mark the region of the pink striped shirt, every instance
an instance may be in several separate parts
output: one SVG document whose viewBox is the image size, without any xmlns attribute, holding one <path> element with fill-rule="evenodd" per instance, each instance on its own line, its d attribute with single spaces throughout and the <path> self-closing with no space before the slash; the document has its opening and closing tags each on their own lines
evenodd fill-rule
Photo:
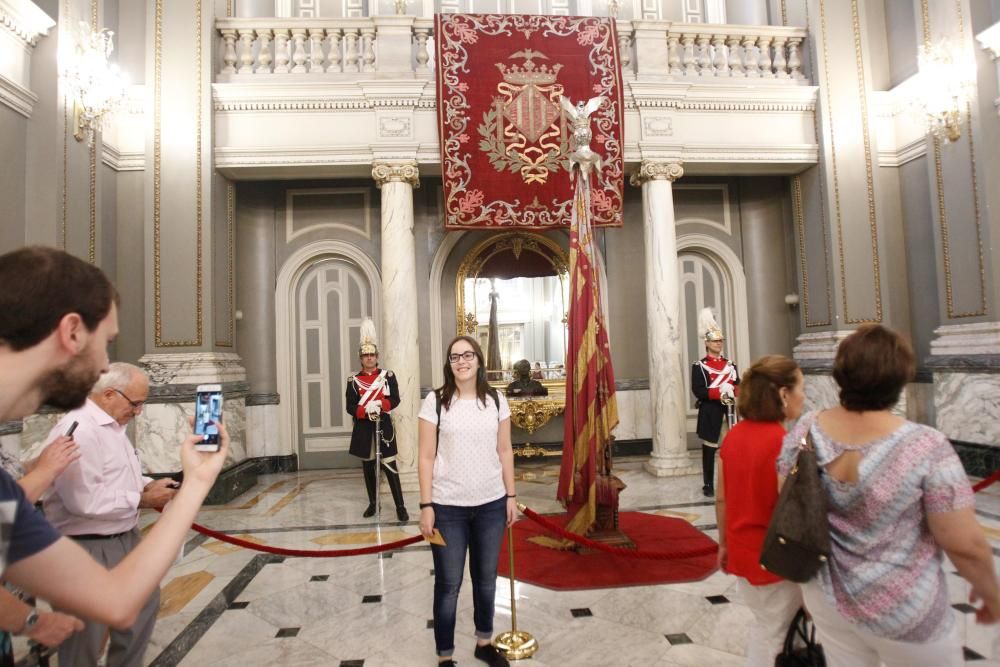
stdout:
<svg viewBox="0 0 1000 667">
<path fill-rule="evenodd" d="M 139 503 L 143 489 L 152 479 L 142 475 L 138 456 L 123 427 L 88 398 L 84 406 L 63 416 L 49 435 L 49 440 L 65 432 L 73 421 L 80 423 L 73 436 L 80 449 L 81 457 L 66 468 L 43 499 L 45 516 L 61 533 L 68 536 L 90 534 L 112 535 L 129 531 L 137 525 Z"/>
</svg>

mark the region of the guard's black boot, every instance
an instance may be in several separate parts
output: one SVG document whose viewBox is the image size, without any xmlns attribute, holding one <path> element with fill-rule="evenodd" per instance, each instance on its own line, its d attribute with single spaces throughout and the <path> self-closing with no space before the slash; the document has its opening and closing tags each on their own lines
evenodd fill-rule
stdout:
<svg viewBox="0 0 1000 667">
<path fill-rule="evenodd" d="M 370 518 L 376 513 L 376 494 L 377 474 L 375 461 L 363 461 L 363 474 L 369 503 L 366 509 L 363 513 L 363 518 Z"/>
<path fill-rule="evenodd" d="M 395 462 L 383 465 L 386 478 L 394 501 L 398 521 L 405 522 L 409 520 L 409 515 L 406 509 L 401 487 L 400 479 Z"/>
<path fill-rule="evenodd" d="M 714 478 L 715 456 L 718 449 L 702 444 L 703 476 L 703 495 L 710 497 L 714 497 Z"/>
</svg>

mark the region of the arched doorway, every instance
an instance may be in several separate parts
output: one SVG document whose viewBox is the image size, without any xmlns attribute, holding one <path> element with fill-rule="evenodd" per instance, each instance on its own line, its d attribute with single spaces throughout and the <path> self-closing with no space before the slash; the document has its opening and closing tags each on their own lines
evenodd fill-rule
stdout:
<svg viewBox="0 0 1000 667">
<path fill-rule="evenodd" d="M 276 304 L 278 323 L 278 376 L 282 399 L 282 431 L 290 437 L 298 454 L 300 469 L 352 467 L 358 464 L 348 453 L 352 422 L 345 410 L 344 391 L 346 378 L 356 369 L 361 323 L 367 316 L 377 320 L 380 286 L 377 271 L 370 259 L 351 245 L 337 242 L 325 242 L 308 248 L 289 260 L 279 277 Z"/>
<path fill-rule="evenodd" d="M 705 355 L 702 333 L 697 330 L 698 312 L 705 307 L 713 308 L 719 324 L 726 336 L 725 355 L 736 362 L 741 371 L 749 360 L 749 336 L 746 281 L 742 264 L 735 253 L 716 239 L 702 235 L 689 235 L 678 240 L 678 266 L 684 324 L 683 332 L 684 368 L 687 373 L 692 364 Z M 697 413 L 694 404 L 695 400 L 689 389 L 686 412 L 688 431 L 694 432 Z"/>
</svg>

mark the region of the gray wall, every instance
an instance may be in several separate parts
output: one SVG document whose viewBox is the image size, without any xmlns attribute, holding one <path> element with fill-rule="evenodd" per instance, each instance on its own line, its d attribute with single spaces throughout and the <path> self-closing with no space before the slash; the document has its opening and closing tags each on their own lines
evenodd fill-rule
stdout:
<svg viewBox="0 0 1000 667">
<path fill-rule="evenodd" d="M 118 313 L 120 332 L 116 345 L 116 359 L 135 363 L 145 352 L 145 327 L 147 306 L 145 302 L 145 285 L 152 277 L 144 265 L 144 219 L 142 214 L 144 197 L 143 171 L 123 171 L 114 175 L 115 189 L 117 193 L 116 202 L 115 234 L 116 240 L 114 254 L 117 276 L 116 285 L 122 300 L 122 307 Z M 105 205 L 105 211 L 112 207 Z M 105 182 L 113 180 L 108 177 Z"/>
<path fill-rule="evenodd" d="M 767 354 L 782 354 L 790 357 L 797 332 L 798 313 L 783 302 L 786 294 L 797 293 L 795 270 L 790 272 L 788 258 L 794 257 L 794 239 L 790 219 L 786 219 L 786 203 L 787 181 L 781 177 L 740 178 L 740 215 L 742 232 L 743 258 L 747 281 L 751 361 Z"/>
<path fill-rule="evenodd" d="M 888 58 L 888 88 L 894 87 L 918 72 L 917 58 L 918 50 L 917 38 L 919 34 L 915 3 L 910 0 L 884 0 L 885 31 L 886 41 L 882 47 Z"/>
<path fill-rule="evenodd" d="M 910 301 L 910 333 L 920 367 L 929 354 L 933 331 L 940 323 L 940 306 L 938 296 L 938 265 L 935 253 L 935 243 L 936 233 L 933 216 L 931 195 L 928 189 L 928 157 L 921 157 L 899 166 L 899 188 L 904 232 L 903 236 L 909 269 L 906 275 L 906 289 L 913 297 Z"/>
<path fill-rule="evenodd" d="M 274 298 L 275 279 L 290 255 L 304 245 L 318 240 L 334 239 L 350 243 L 370 257 L 377 267 L 380 262 L 380 191 L 367 180 L 237 183 L 236 212 L 236 308 L 243 311 L 243 320 L 237 323 L 237 349 L 246 367 L 252 393 L 276 392 Z M 784 294 L 796 292 L 795 255 L 785 178 L 691 178 L 678 182 L 674 195 L 678 235 L 701 234 L 712 236 L 725 245 L 744 263 L 747 275 L 752 358 L 768 353 L 790 354 L 797 331 L 797 313 L 783 304 Z M 645 256 L 640 189 L 629 187 L 625 193 L 625 222 L 622 228 L 597 231 L 597 242 L 605 263 L 608 279 L 609 329 L 616 375 L 619 380 L 643 380 L 648 378 L 647 340 L 645 330 Z M 414 195 L 414 224 L 419 322 L 416 334 L 420 348 L 422 386 L 432 384 L 429 309 L 429 282 L 431 265 L 446 236 L 440 220 L 440 178 L 423 178 Z M 446 343 L 455 333 L 455 274 L 469 250 L 493 231 L 472 231 L 465 233 L 447 258 L 441 288 L 442 339 Z M 370 238 L 345 228 L 314 226 L 325 223 L 358 224 L 364 214 L 359 195 L 325 195 L 314 200 L 296 198 L 292 236 L 287 232 L 286 203 L 289 190 L 355 188 L 367 192 L 369 199 Z M 730 232 L 724 231 L 721 187 L 728 187 Z M 545 234 L 567 249 L 568 234 L 561 230 Z"/>
<path fill-rule="evenodd" d="M 241 357 L 246 371 L 251 393 L 276 393 L 275 310 L 274 303 L 276 268 L 274 183 L 237 183 L 236 190 L 235 230 L 236 244 L 236 308 L 242 311 L 244 317 L 236 322 L 237 351 Z"/>
<path fill-rule="evenodd" d="M 26 164 L 27 150 L 26 139 L 28 120 L 5 105 L 0 105 L 0 155 L 3 155 L 6 168 L 0 171 L 0 202 L 3 202 L 0 218 L 0 252 L 5 252 L 24 245 L 25 239 L 25 170 L 19 166 Z"/>
</svg>

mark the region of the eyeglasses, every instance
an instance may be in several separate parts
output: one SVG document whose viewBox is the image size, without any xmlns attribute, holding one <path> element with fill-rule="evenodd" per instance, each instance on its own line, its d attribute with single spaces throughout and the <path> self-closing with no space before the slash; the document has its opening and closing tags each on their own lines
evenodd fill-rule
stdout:
<svg viewBox="0 0 1000 667">
<path fill-rule="evenodd" d="M 476 358 L 475 352 L 471 350 L 468 350 L 460 354 L 458 353 L 453 353 L 448 355 L 449 362 L 453 364 L 458 363 L 459 360 L 471 361 Z"/>
<path fill-rule="evenodd" d="M 134 401 L 129 398 L 125 393 L 117 389 L 113 390 L 123 397 L 130 405 L 134 410 L 140 410 L 144 407 L 145 401 Z"/>
</svg>

